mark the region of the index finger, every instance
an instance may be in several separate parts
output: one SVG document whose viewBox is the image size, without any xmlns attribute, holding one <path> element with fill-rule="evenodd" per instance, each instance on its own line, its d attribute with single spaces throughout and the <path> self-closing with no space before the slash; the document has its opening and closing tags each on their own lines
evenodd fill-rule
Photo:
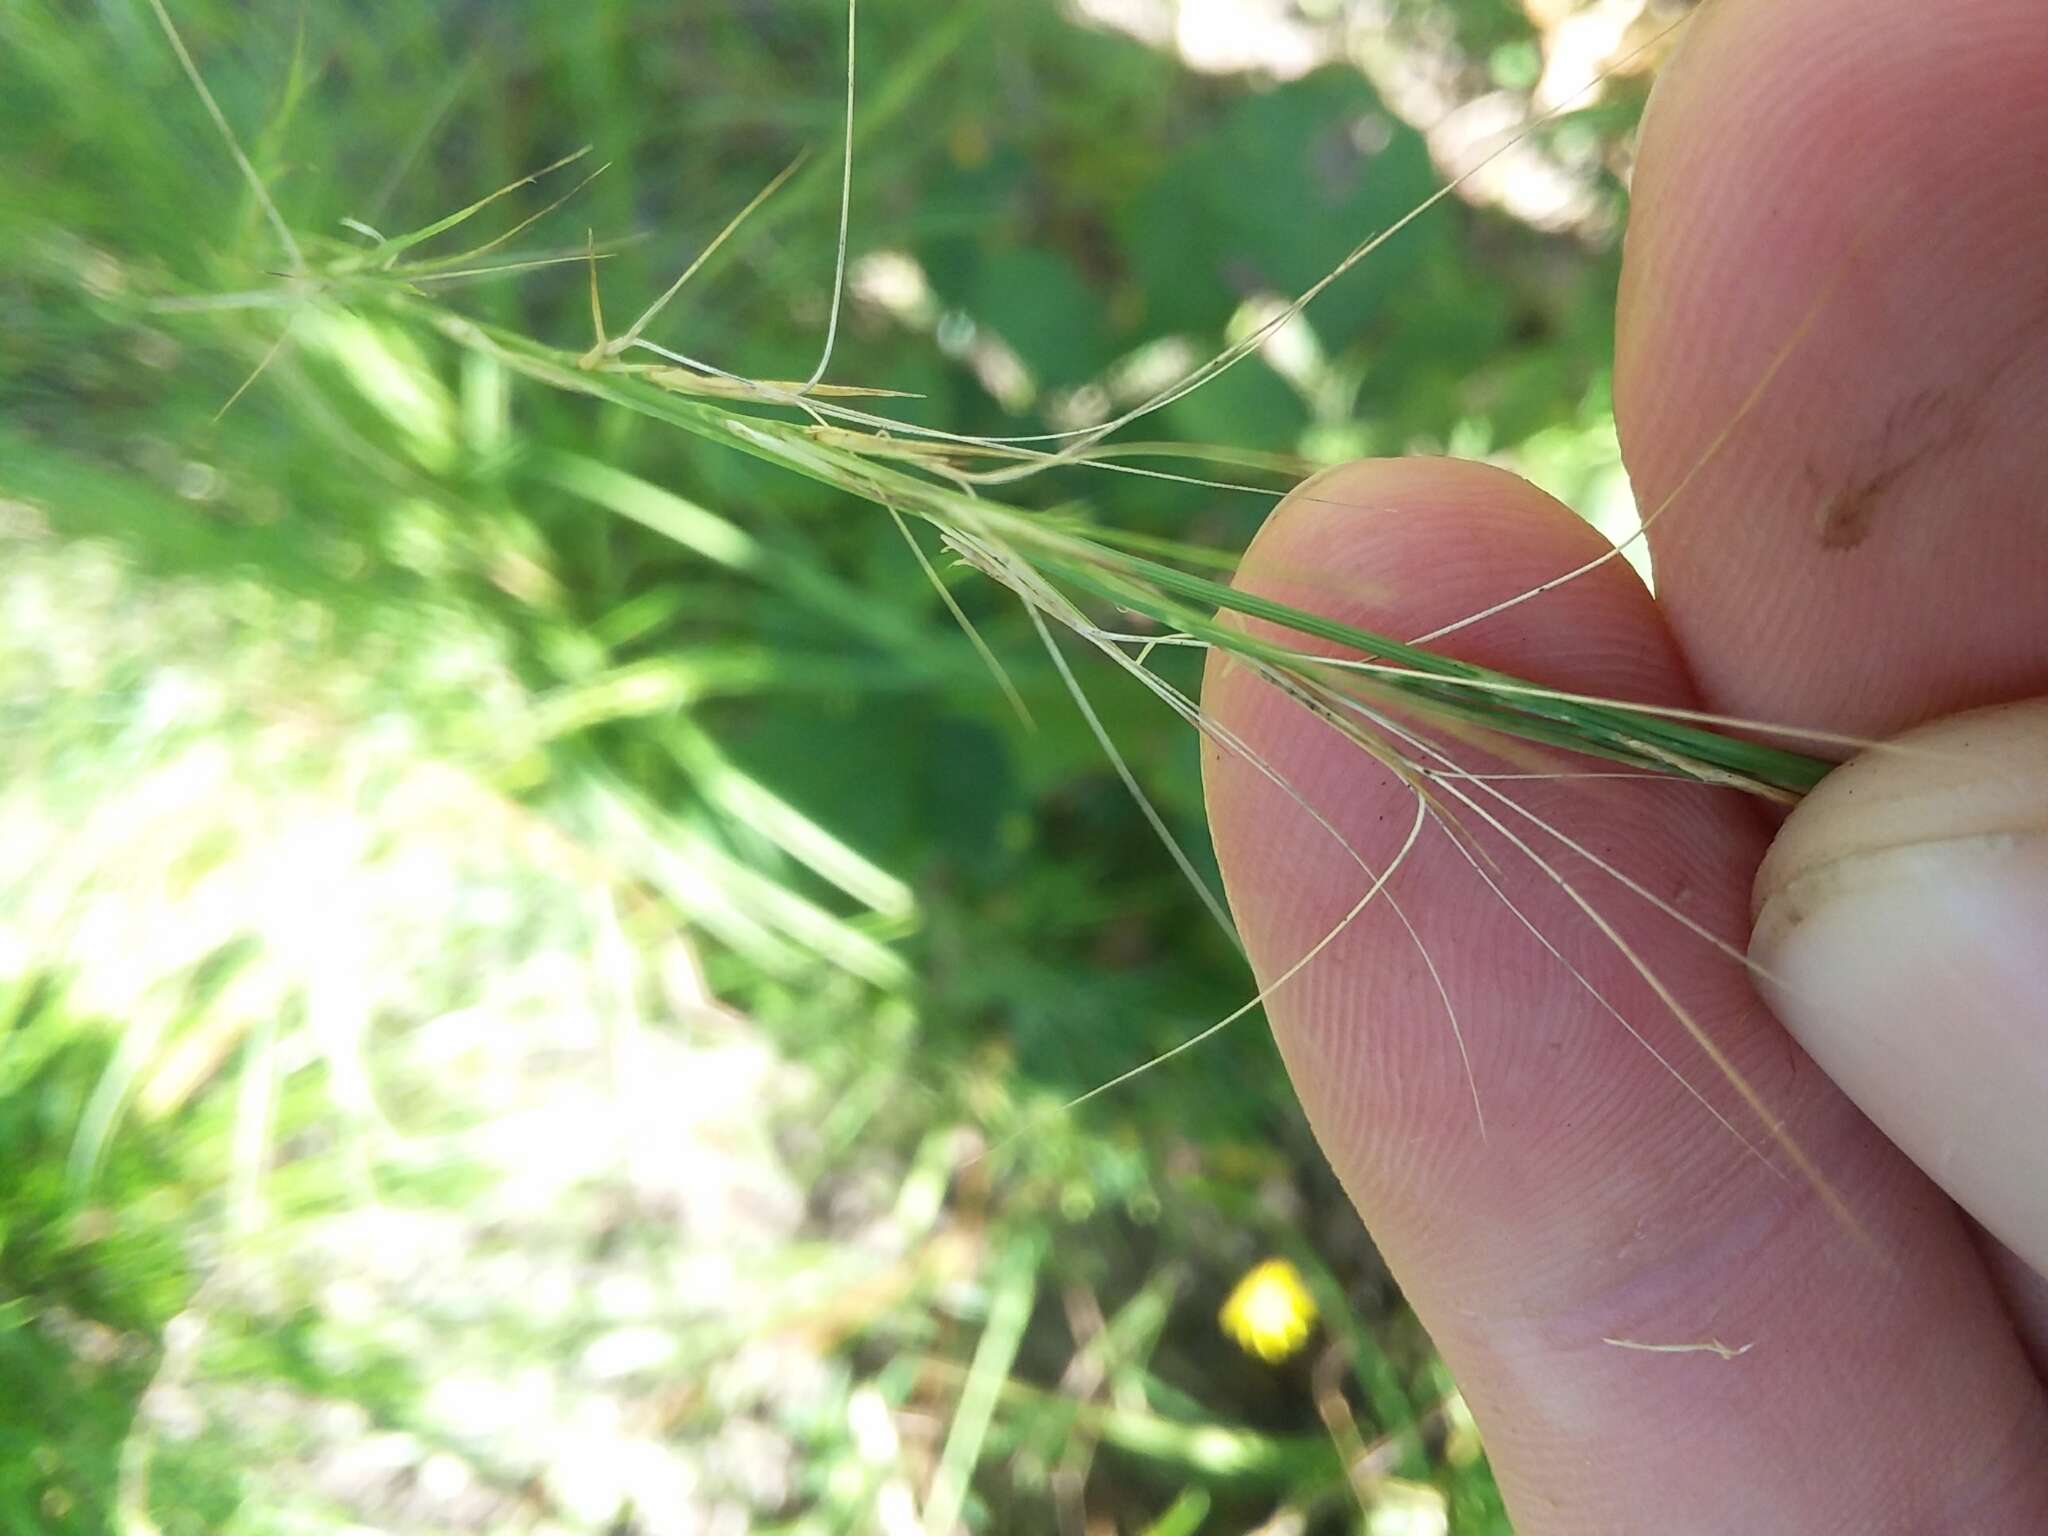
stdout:
<svg viewBox="0 0 2048 1536">
<path fill-rule="evenodd" d="M 1647 511 L 1660 604 L 1710 708 L 1777 723 L 1875 736 L 1960 708 L 2048 691 L 2048 183 L 2048 6 L 2037 0 L 1714 0 L 1696 16 L 1648 111 L 1636 174 L 1618 319 L 1616 413 L 1630 476 Z"/>
</svg>

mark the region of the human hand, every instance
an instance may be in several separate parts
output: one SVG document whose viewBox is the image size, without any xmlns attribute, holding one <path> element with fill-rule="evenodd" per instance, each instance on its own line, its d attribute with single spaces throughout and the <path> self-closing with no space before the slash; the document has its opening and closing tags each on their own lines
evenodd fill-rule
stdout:
<svg viewBox="0 0 2048 1536">
<path fill-rule="evenodd" d="M 1872 759 L 1831 781 L 1793 818 L 1759 890 L 1785 897 L 1763 915 L 1752 954 L 1775 1017 L 1740 961 L 1772 820 L 1731 792 L 1620 779 L 1465 781 L 1453 810 L 1514 911 L 1434 825 L 1377 901 L 1267 1003 L 1273 1026 L 1321 1143 L 1472 1404 L 1521 1533 L 2048 1531 L 2048 1058 L 2048 705 L 2034 703 L 1983 729 L 1952 724 L 1915 754 Z M 1646 509 L 1683 490 L 1651 528 L 1658 598 L 1619 560 L 1437 642 L 1441 649 L 1568 690 L 1873 737 L 1969 707 L 2048 694 L 2048 9 L 2038 0 L 1712 0 L 1697 16 L 1645 119 L 1618 320 L 1616 406 L 1628 468 Z M 1415 460 L 1361 463 L 1313 480 L 1277 511 L 1242 564 L 1239 585 L 1382 632 L 1419 636 L 1574 569 L 1603 548 L 1597 535 L 1537 490 L 1484 466 Z M 1270 983 L 1333 929 L 1370 881 L 1330 827 L 1377 871 L 1395 858 L 1415 815 L 1411 789 L 1220 653 L 1212 656 L 1204 704 L 1289 783 L 1299 803 L 1243 758 L 1208 749 L 1210 816 L 1231 900 L 1260 977 Z M 1678 1020 L 1699 1025 L 1783 1130 L 1778 1141 Z M 1510 838 L 1534 851 L 1611 926 L 1612 936 Z M 1924 845 L 1912 855 L 1837 860 L 1901 840 Z"/>
</svg>

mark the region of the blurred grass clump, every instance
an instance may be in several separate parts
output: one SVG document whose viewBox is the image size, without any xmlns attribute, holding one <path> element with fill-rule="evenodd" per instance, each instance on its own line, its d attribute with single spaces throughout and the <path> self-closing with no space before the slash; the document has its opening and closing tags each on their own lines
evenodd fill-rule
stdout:
<svg viewBox="0 0 2048 1536">
<path fill-rule="evenodd" d="M 389 5 L 369 11 L 179 0 L 176 30 L 284 220 L 270 226 L 147 0 L 15 0 L 0 24 L 0 1008 L 0 1529 L 97 1531 L 1484 1532 L 1506 1529 L 1468 1420 L 1306 1137 L 1264 1036 L 1240 1029 L 1078 1113 L 1056 1108 L 1236 1007 L 1249 979 L 1148 828 L 1017 606 L 969 568 L 939 577 L 1009 673 L 1034 725 L 1023 726 L 888 518 L 841 492 L 596 401 L 540 388 L 367 288 L 294 289 L 291 246 L 334 270 L 590 144 L 595 153 L 450 230 L 411 286 L 477 323 L 577 352 L 591 344 L 590 270 L 614 314 L 635 315 L 801 150 L 814 152 L 661 315 L 664 341 L 757 379 L 804 379 L 831 311 L 845 13 L 840 0 Z M 850 293 L 832 378 L 918 394 L 904 414 L 957 433 L 1025 434 L 1097 423 L 1239 336 L 1442 182 L 1448 114 L 1538 101 L 1558 36 L 1500 0 L 1270 8 L 1276 53 L 1217 63 L 1045 3 L 864 7 Z M 1160 413 L 1159 436 L 1226 444 L 1283 468 L 1424 448 L 1504 455 L 1592 513 L 1627 516 L 1605 397 L 1620 159 L 1639 93 L 1626 83 L 1523 148 L 1561 193 L 1440 207 L 1232 372 Z M 1217 489 L 1107 474 L 1021 497 L 1127 536 L 1235 552 L 1268 503 Z M 1194 735 L 1125 676 L 1085 668 L 1083 685 L 1166 822 L 1204 868 Z M 1285 1315 L 1246 1312 L 1249 1276 Z M 1193 656 L 1155 664 L 1191 688 Z"/>
</svg>

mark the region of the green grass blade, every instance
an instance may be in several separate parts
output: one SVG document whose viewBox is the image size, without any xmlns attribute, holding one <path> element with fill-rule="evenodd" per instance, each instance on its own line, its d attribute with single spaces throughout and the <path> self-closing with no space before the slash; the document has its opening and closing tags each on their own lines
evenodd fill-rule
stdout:
<svg viewBox="0 0 2048 1536">
<path fill-rule="evenodd" d="M 967 1375 L 926 1504 L 924 1528 L 928 1536 L 950 1536 L 956 1528 L 974 1468 L 978 1462 L 1003 1388 L 1014 1366 L 1034 1304 L 1039 1251 L 1034 1239 L 1017 1239 L 997 1263 L 988 1318 Z"/>
</svg>

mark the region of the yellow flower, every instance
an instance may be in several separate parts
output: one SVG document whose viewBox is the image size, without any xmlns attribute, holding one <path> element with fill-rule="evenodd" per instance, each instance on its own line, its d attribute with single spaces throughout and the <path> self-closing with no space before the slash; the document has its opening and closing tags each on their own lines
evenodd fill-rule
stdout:
<svg viewBox="0 0 2048 1536">
<path fill-rule="evenodd" d="M 1300 1350 L 1317 1318 L 1316 1306 L 1296 1268 L 1284 1259 L 1272 1258 L 1259 1263 L 1242 1277 L 1219 1312 L 1219 1325 L 1240 1347 L 1271 1364 L 1281 1362 Z"/>
</svg>

